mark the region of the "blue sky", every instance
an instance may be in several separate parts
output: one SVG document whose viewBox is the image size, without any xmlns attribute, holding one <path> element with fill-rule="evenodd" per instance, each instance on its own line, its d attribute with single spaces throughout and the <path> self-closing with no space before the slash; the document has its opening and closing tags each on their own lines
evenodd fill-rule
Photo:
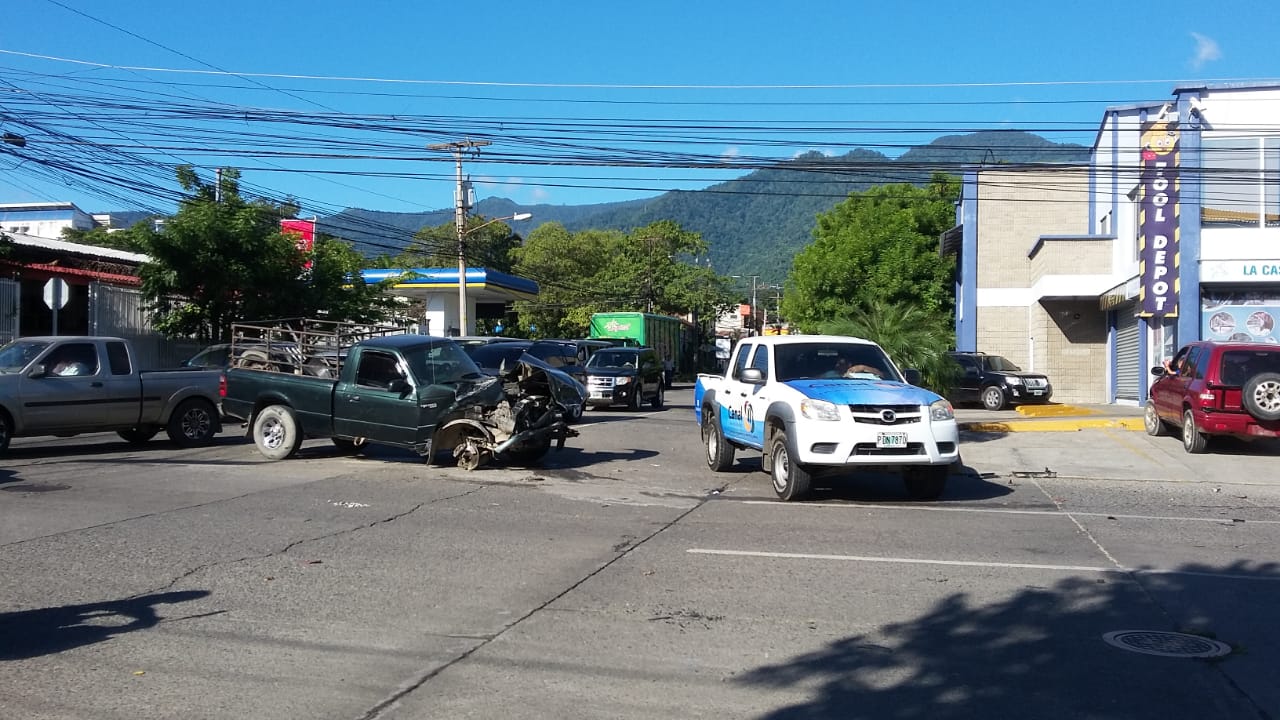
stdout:
<svg viewBox="0 0 1280 720">
<path fill-rule="evenodd" d="M 748 173 L 753 165 L 811 150 L 839 154 L 862 145 L 893 155 L 939 136 L 989 128 L 1024 129 L 1057 141 L 1090 144 L 1105 106 L 1166 99 L 1178 84 L 1280 80 L 1280 14 L 1263 2 L 1230 7 L 1204 2 L 1032 4 L 996 3 L 729 2 L 356 3 L 227 0 L 202 4 L 134 0 L 112 3 L 81 0 L 7 0 L 0 54 L 0 129 L 28 137 L 27 147 L 0 153 L 0 202 L 72 200 L 88 211 L 172 206 L 173 182 L 164 180 L 165 167 L 188 161 L 210 174 L 217 165 L 240 167 L 247 190 L 299 199 L 306 214 L 326 214 L 349 206 L 392 211 L 433 210 L 452 206 L 454 163 L 426 145 L 483 136 L 493 142 L 464 163 L 480 197 L 506 197 L 522 204 L 574 205 L 651 196 L 672 189 L 695 189 Z M 57 162 L 91 164 L 97 159 L 112 168 L 110 177 L 68 178 Z"/>
</svg>

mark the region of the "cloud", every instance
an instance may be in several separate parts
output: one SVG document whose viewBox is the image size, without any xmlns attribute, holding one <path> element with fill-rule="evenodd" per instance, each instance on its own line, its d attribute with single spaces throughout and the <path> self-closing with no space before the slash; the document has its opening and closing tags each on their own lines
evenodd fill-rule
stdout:
<svg viewBox="0 0 1280 720">
<path fill-rule="evenodd" d="M 550 198 L 550 193 L 546 190 L 542 188 L 534 188 L 532 192 L 532 197 L 535 202 L 544 202 Z"/>
<path fill-rule="evenodd" d="M 721 157 L 725 159 L 730 159 L 738 157 L 741 153 L 740 149 L 735 146 L 728 146 L 722 153 Z"/>
<path fill-rule="evenodd" d="M 1217 42 L 1213 39 L 1196 32 L 1190 32 L 1191 36 L 1196 40 L 1196 50 L 1195 55 L 1191 61 L 1191 66 L 1196 69 L 1201 68 L 1205 63 L 1217 60 L 1221 58 L 1221 50 Z"/>
</svg>

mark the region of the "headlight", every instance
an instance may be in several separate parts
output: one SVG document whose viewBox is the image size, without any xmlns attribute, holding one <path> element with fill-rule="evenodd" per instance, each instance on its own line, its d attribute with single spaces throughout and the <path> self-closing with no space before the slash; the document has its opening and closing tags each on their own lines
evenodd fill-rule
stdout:
<svg viewBox="0 0 1280 720">
<path fill-rule="evenodd" d="M 826 401 L 811 399 L 803 399 L 800 404 L 800 408 L 802 415 L 806 418 L 816 420 L 837 421 L 840 419 L 837 406 L 833 403 Z"/>
<path fill-rule="evenodd" d="M 942 421 L 954 419 L 954 413 L 952 404 L 943 398 L 930 404 L 930 416 L 932 421 Z"/>
<path fill-rule="evenodd" d="M 1015 376 L 1007 376 L 1006 379 L 1007 384 L 1013 386 L 1019 386 L 1023 384 L 1022 378 Z"/>
<path fill-rule="evenodd" d="M 615 386 L 624 386 L 630 384 L 632 378 L 627 376 L 623 376 L 615 378 Z"/>
</svg>

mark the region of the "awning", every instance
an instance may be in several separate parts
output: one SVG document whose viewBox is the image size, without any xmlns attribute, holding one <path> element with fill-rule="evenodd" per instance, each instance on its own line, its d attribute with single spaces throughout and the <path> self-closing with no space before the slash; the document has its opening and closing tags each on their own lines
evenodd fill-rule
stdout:
<svg viewBox="0 0 1280 720">
<path fill-rule="evenodd" d="M 941 256 L 957 255 L 961 252 L 963 240 L 963 225 L 956 225 L 940 235 L 939 251 Z"/>
</svg>

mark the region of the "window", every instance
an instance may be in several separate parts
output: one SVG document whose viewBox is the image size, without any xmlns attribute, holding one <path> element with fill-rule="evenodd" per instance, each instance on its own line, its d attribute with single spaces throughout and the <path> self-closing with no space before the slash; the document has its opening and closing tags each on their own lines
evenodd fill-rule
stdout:
<svg viewBox="0 0 1280 720">
<path fill-rule="evenodd" d="M 129 375 L 131 372 L 131 365 L 127 348 L 124 342 L 113 341 L 107 343 L 107 350 L 108 358 L 112 375 Z"/>
<path fill-rule="evenodd" d="M 750 353 L 754 346 L 750 344 L 743 344 L 740 347 L 731 376 L 735 381 L 740 379 L 741 372 L 747 365 L 747 360 Z"/>
<path fill-rule="evenodd" d="M 1276 173 L 1280 171 L 1280 138 L 1244 138 L 1206 139 L 1203 143 L 1203 178 L 1202 225 L 1206 227 L 1280 227 L 1280 184 L 1275 181 Z"/>
<path fill-rule="evenodd" d="M 91 343 L 79 343 L 69 342 L 56 348 L 45 357 L 43 361 L 50 376 L 58 377 L 81 376 L 89 376 L 96 375 L 99 369 L 98 354 L 95 345 Z"/>
<path fill-rule="evenodd" d="M 390 387 L 391 381 L 403 378 L 394 355 L 366 350 L 361 355 L 357 373 L 356 382 L 358 386 L 386 389 Z"/>
<path fill-rule="evenodd" d="M 769 373 L 769 354 L 767 346 L 758 346 L 751 361 L 750 367 L 761 371 L 764 377 L 767 378 Z"/>
</svg>

